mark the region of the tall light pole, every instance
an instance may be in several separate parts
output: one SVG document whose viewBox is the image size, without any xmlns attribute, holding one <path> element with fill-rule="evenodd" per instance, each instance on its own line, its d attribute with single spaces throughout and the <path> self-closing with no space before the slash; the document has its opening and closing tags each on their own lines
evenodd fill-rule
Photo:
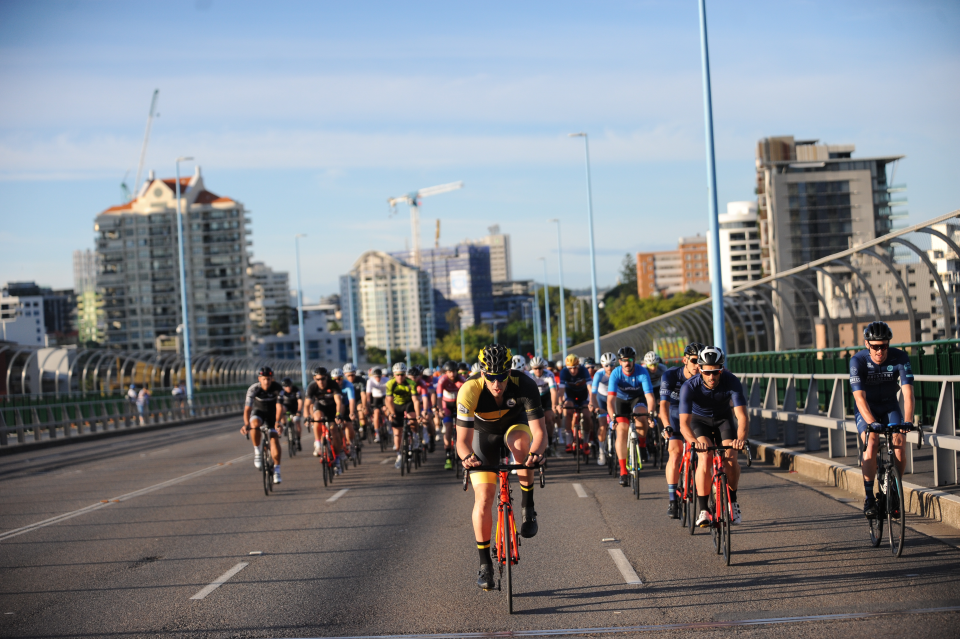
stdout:
<svg viewBox="0 0 960 639">
<path fill-rule="evenodd" d="M 533 309 L 535 332 L 535 347 L 534 349 L 537 356 L 542 357 L 543 355 L 543 348 L 541 326 L 541 320 L 538 293 L 536 286 L 534 286 L 534 291 Z"/>
<path fill-rule="evenodd" d="M 306 389 L 308 383 L 307 379 L 305 338 L 302 289 L 301 276 L 299 246 L 299 238 L 306 237 L 306 234 L 297 234 L 295 237 L 295 248 L 297 279 L 298 312 L 301 372 L 302 384 L 301 388 Z M 351 320 L 352 318 L 352 307 L 351 309 Z"/>
<path fill-rule="evenodd" d="M 708 190 L 710 261 L 714 345 L 719 346 L 726 352 L 726 342 L 719 240 L 718 215 L 712 110 L 712 104 L 707 33 L 705 0 L 700 0 L 699 5 L 704 104 L 705 129 L 707 152 L 707 168 Z"/>
<path fill-rule="evenodd" d="M 462 309 L 460 309 L 460 313 L 458 315 L 458 321 L 460 333 L 461 357 L 461 362 L 466 362 L 465 347 L 465 339 L 462 313 Z"/>
<path fill-rule="evenodd" d="M 357 368 L 359 360 L 358 353 L 356 308 L 354 302 L 354 280 L 351 272 L 347 276 L 349 296 L 348 301 L 348 309 L 350 314 L 351 344 L 352 363 Z"/>
<path fill-rule="evenodd" d="M 566 325 L 565 316 L 565 295 L 563 283 L 562 252 L 560 225 L 560 220 L 555 218 L 548 221 L 556 223 L 557 227 L 559 288 L 560 302 L 560 339 L 561 343 L 560 348 L 564 360 L 566 359 L 567 351 Z"/>
<path fill-rule="evenodd" d="M 585 132 L 568 134 L 572 137 L 583 137 L 585 144 L 585 158 L 588 206 L 589 247 L 590 251 L 591 283 L 593 322 L 595 361 L 599 362 L 601 354 L 598 309 L 598 300 L 596 276 L 594 238 L 591 183 L 588 136 Z"/>
<path fill-rule="evenodd" d="M 176 184 L 175 182 L 178 229 L 180 285 L 181 291 L 181 310 L 183 326 L 184 348 L 184 354 L 186 374 L 187 400 L 191 415 L 194 415 L 194 392 L 192 370 L 190 327 L 188 311 L 184 240 L 184 227 L 181 203 L 180 174 L 179 165 L 181 161 L 192 161 L 193 157 L 177 157 L 176 162 Z"/>
<path fill-rule="evenodd" d="M 551 361 L 553 357 L 552 344 L 550 307 L 549 302 L 549 291 L 547 279 L 547 272 L 546 259 L 543 257 L 537 258 L 543 262 L 544 270 L 544 289 L 545 311 L 546 338 L 547 340 L 547 359 Z"/>
</svg>

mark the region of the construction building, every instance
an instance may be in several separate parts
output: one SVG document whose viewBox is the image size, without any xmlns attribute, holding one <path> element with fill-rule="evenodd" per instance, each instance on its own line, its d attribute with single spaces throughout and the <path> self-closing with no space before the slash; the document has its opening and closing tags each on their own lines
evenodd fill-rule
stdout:
<svg viewBox="0 0 960 639">
<path fill-rule="evenodd" d="M 285 330 L 295 311 L 291 306 L 291 301 L 288 272 L 275 271 L 262 262 L 253 262 L 247 267 L 248 303 L 248 315 L 253 331 L 263 334 L 271 332 L 278 326 Z"/>
</svg>

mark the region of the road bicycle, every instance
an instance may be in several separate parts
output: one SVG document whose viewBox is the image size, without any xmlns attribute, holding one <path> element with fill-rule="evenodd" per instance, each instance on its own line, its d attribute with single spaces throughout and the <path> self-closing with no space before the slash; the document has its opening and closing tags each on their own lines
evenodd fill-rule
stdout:
<svg viewBox="0 0 960 639">
<path fill-rule="evenodd" d="M 294 415 L 288 412 L 285 417 L 286 427 L 286 437 L 288 444 L 288 451 L 291 458 L 295 456 L 297 451 L 301 449 L 301 435 L 297 432 Z"/>
<path fill-rule="evenodd" d="M 420 439 L 418 434 L 419 422 L 417 418 L 404 415 L 404 422 L 401 438 L 401 445 L 400 449 L 401 457 L 400 471 L 402 476 L 411 472 L 412 468 L 419 468 L 421 461 Z"/>
<path fill-rule="evenodd" d="M 902 556 L 906 522 L 905 499 L 902 484 L 901 474 L 894 461 L 893 434 L 917 431 L 921 433 L 918 449 L 922 447 L 922 432 L 920 427 L 910 424 L 890 424 L 878 428 L 868 428 L 868 432 L 876 433 L 882 437 L 877 455 L 877 471 L 875 480 L 877 512 L 876 517 L 868 517 L 870 537 L 872 546 L 877 548 L 882 543 L 884 519 L 887 523 L 890 548 L 894 557 Z M 865 452 L 865 444 L 860 437 L 860 452 Z M 904 446 L 910 445 L 904 440 Z"/>
<path fill-rule="evenodd" d="M 261 435 L 260 451 L 261 455 L 261 471 L 265 495 L 269 496 L 273 489 L 274 464 L 270 444 L 272 429 L 265 424 L 261 424 L 259 428 Z"/>
<path fill-rule="evenodd" d="M 660 423 L 659 417 L 655 415 L 650 415 L 649 420 L 648 435 L 646 439 L 646 450 L 648 457 L 648 462 L 653 468 L 660 469 L 664 467 L 663 459 L 665 447 L 664 442 L 658 434 L 662 431 Z"/>
<path fill-rule="evenodd" d="M 730 499 L 730 490 L 727 477 L 723 467 L 723 454 L 714 454 L 712 458 L 713 462 L 713 473 L 712 482 L 708 504 L 709 524 L 716 554 L 722 555 L 726 565 L 730 566 L 732 551 L 731 547 L 732 509 L 732 503 Z M 728 450 L 737 450 L 731 446 L 711 446 L 699 451 L 712 451 L 722 453 Z M 749 447 L 745 446 L 743 450 L 750 460 L 751 456 Z"/>
<path fill-rule="evenodd" d="M 680 474 L 676 492 L 678 512 L 681 527 L 688 527 L 690 534 L 694 534 L 696 514 L 696 470 L 698 457 L 688 442 L 684 441 L 680 465 Z"/>
<path fill-rule="evenodd" d="M 530 467 L 520 464 L 509 464 L 502 461 L 498 466 L 482 466 L 464 470 L 463 491 L 467 491 L 470 472 L 492 472 L 498 474 L 498 485 L 497 517 L 494 535 L 495 541 L 493 545 L 498 571 L 498 590 L 502 591 L 502 584 L 505 576 L 509 614 L 513 614 L 513 590 L 512 569 L 519 561 L 520 538 L 517 531 L 512 503 L 512 492 L 509 482 L 510 473 L 514 470 L 524 470 L 539 469 L 539 480 L 541 489 L 545 484 L 544 466 L 540 464 Z M 509 458 L 509 453 L 505 450 L 501 450 L 502 459 Z"/>
<path fill-rule="evenodd" d="M 320 441 L 318 457 L 322 470 L 324 486 L 331 485 L 336 474 L 336 459 L 330 439 L 329 434 L 332 428 L 336 427 L 336 423 L 331 420 L 321 420 L 318 422 L 324 425 L 324 433 Z M 304 423 L 317 423 L 317 420 L 310 418 L 305 418 Z"/>
<path fill-rule="evenodd" d="M 636 429 L 635 419 L 632 419 L 629 424 L 627 468 L 635 498 L 639 500 L 640 496 L 639 477 L 643 465 L 639 442 L 639 436 Z"/>
<path fill-rule="evenodd" d="M 604 443 L 606 454 L 607 466 L 609 475 L 619 478 L 619 467 L 618 458 L 616 450 L 616 428 L 617 424 L 614 418 L 609 418 L 608 423 L 606 440 Z"/>
</svg>

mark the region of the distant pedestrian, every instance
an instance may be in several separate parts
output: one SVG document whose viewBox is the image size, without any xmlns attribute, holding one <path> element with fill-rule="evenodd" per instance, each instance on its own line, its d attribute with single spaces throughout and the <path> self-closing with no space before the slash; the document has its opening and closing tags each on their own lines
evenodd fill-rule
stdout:
<svg viewBox="0 0 960 639">
<path fill-rule="evenodd" d="M 150 397 L 150 393 L 147 385 L 145 383 L 136 397 L 136 404 L 139 414 L 140 424 L 145 426 L 145 417 L 148 413 Z"/>
<path fill-rule="evenodd" d="M 128 408 L 128 413 L 133 414 L 137 403 L 138 393 L 135 385 L 130 383 L 126 396 Z"/>
</svg>

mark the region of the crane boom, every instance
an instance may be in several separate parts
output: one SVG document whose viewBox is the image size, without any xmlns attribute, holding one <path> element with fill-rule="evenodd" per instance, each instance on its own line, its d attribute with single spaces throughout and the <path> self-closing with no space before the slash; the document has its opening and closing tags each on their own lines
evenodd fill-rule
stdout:
<svg viewBox="0 0 960 639">
<path fill-rule="evenodd" d="M 135 198 L 141 187 L 140 182 L 145 159 L 145 155 L 148 144 L 152 122 L 155 116 L 156 107 L 158 98 L 159 89 L 155 89 L 153 93 L 145 134 L 141 150 L 133 193 Z"/>
<path fill-rule="evenodd" d="M 419 190 L 417 193 L 418 198 L 421 198 L 444 193 L 463 188 L 464 185 L 462 181 L 440 185 Z"/>
<path fill-rule="evenodd" d="M 419 200 L 424 197 L 445 193 L 463 188 L 465 184 L 461 181 L 426 188 L 403 195 L 387 199 L 392 211 L 398 203 L 405 203 L 410 206 L 413 247 L 413 261 L 416 266 L 420 266 Z"/>
</svg>

